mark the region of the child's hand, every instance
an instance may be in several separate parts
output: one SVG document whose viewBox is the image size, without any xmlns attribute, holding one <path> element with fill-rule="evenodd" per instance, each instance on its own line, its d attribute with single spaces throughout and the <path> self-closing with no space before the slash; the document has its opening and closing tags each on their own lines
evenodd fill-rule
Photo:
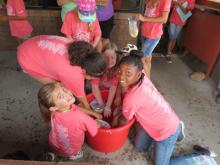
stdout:
<svg viewBox="0 0 220 165">
<path fill-rule="evenodd" d="M 181 3 L 177 0 L 173 0 L 173 4 L 176 5 L 181 5 Z"/>
<path fill-rule="evenodd" d="M 144 19 L 144 16 L 141 14 L 139 14 L 135 16 L 135 20 L 138 21 L 142 21 L 143 23 Z"/>
<path fill-rule="evenodd" d="M 98 129 L 99 128 L 101 128 L 101 126 L 99 122 L 97 121 L 96 121 Z"/>
<path fill-rule="evenodd" d="M 118 122 L 119 118 L 118 117 L 114 117 L 112 121 L 111 120 L 111 125 L 113 128 L 118 127 L 118 124 L 119 120 Z"/>
<path fill-rule="evenodd" d="M 121 97 L 116 97 L 114 101 L 114 103 L 116 107 L 120 107 L 121 105 Z"/>
<path fill-rule="evenodd" d="M 93 116 L 98 119 L 103 119 L 103 118 L 102 114 L 95 112 Z"/>
<path fill-rule="evenodd" d="M 112 110 L 111 112 L 111 107 L 107 105 L 106 105 L 104 109 L 104 117 L 107 118 L 111 116 Z"/>
</svg>

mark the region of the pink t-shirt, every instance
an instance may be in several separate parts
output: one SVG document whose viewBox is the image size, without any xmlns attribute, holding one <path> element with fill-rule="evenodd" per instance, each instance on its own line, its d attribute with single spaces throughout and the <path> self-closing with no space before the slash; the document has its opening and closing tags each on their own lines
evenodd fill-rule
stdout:
<svg viewBox="0 0 220 165">
<path fill-rule="evenodd" d="M 170 18 L 170 23 L 172 23 L 182 26 L 186 23 L 182 21 L 176 10 L 177 8 L 176 4 L 175 6 L 174 4 L 173 8 Z M 177 0 L 182 4 L 186 1 L 188 2 L 188 4 L 187 9 L 189 10 L 193 10 L 195 5 L 195 0 Z"/>
<path fill-rule="evenodd" d="M 175 113 L 171 107 L 164 98 L 158 91 L 149 79 L 146 76 L 141 84 L 138 84 L 127 91 L 124 98 L 123 103 L 123 109 L 122 107 L 123 115 L 129 120 L 131 120 L 134 116 L 147 133 L 155 140 L 157 141 L 161 141 L 167 138 L 173 134 L 176 130 L 180 122 L 178 117 Z"/>
<path fill-rule="evenodd" d="M 68 56 L 67 47 L 70 42 L 70 40 L 64 37 L 55 36 L 51 35 L 41 35 L 32 38 L 26 41 L 19 46 L 17 55 L 20 66 L 29 74 L 33 77 L 40 78 L 44 78 L 46 77 L 54 79 L 61 82 L 65 87 L 71 90 L 76 97 L 80 97 L 85 95 L 84 88 L 84 76 L 82 68 L 78 66 L 74 66 L 70 64 L 69 58 Z"/>
<path fill-rule="evenodd" d="M 79 19 L 78 14 L 76 10 L 71 10 L 66 14 L 61 30 L 61 32 L 72 37 L 74 41 L 82 40 L 87 42 L 91 44 L 93 44 L 95 37 L 100 36 L 101 36 L 101 32 L 98 20 L 96 19 L 92 24 L 91 22 L 92 30 L 90 31 L 89 23 L 85 22 L 83 22 Z"/>
<path fill-rule="evenodd" d="M 144 15 L 146 17 L 151 17 L 151 18 L 163 16 L 162 15 L 163 12 L 170 12 L 171 0 L 159 0 L 158 4 L 154 7 L 151 3 L 151 1 L 147 1 L 147 2 Z M 153 39 L 160 38 L 163 33 L 163 23 L 147 22 L 143 22 L 141 28 L 141 32 L 142 36 L 147 37 L 145 38 Z"/>
<path fill-rule="evenodd" d="M 79 152 L 84 142 L 85 131 L 86 132 L 87 131 L 92 135 L 90 136 L 95 136 L 97 132 L 98 128 L 97 126 L 97 122 L 93 119 L 79 110 L 78 109 L 76 105 L 73 105 L 71 110 L 67 112 L 56 112 L 52 114 L 51 121 L 51 130 L 49 136 L 49 144 L 57 155 L 65 157 L 69 157 L 72 156 L 78 152 Z"/>
<path fill-rule="evenodd" d="M 19 37 L 24 37 L 30 35 L 33 29 L 29 21 L 25 20 L 19 21 L 21 20 L 10 20 L 9 23 L 11 34 L 12 36 Z M 25 6 L 23 0 L 7 0 L 7 12 L 8 16 L 27 16 L 26 9 L 25 11 Z"/>
<path fill-rule="evenodd" d="M 99 78 L 91 80 L 91 83 L 92 85 L 99 84 L 99 87 L 102 89 L 108 89 L 112 86 L 117 86 L 119 81 L 119 77 L 118 74 L 115 74 L 113 78 L 109 80 L 107 76 L 107 74 L 105 74 L 100 78 Z"/>
</svg>

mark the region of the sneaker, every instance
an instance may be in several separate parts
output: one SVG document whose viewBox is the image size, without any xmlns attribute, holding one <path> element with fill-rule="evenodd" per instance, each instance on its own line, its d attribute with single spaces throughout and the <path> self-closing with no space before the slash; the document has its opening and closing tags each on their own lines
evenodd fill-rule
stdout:
<svg viewBox="0 0 220 165">
<path fill-rule="evenodd" d="M 211 151 L 209 147 L 203 147 L 199 145 L 194 145 L 193 148 L 195 151 L 203 152 L 208 155 L 208 156 L 213 157 L 213 158 L 218 156 L 212 149 Z"/>
<path fill-rule="evenodd" d="M 172 60 L 171 55 L 166 55 L 165 57 L 167 61 L 167 63 L 172 63 Z"/>
<path fill-rule="evenodd" d="M 180 125 L 181 129 L 180 133 L 177 139 L 178 142 L 183 141 L 183 140 L 185 137 L 185 131 L 184 133 L 185 126 L 183 121 L 180 121 Z"/>
<path fill-rule="evenodd" d="M 83 157 L 83 151 L 80 151 L 74 155 L 69 157 L 70 160 L 76 160 Z"/>
</svg>

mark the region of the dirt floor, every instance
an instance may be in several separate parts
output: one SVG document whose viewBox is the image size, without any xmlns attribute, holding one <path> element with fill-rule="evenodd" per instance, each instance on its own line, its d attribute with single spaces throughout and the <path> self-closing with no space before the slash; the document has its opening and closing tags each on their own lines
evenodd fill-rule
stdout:
<svg viewBox="0 0 220 165">
<path fill-rule="evenodd" d="M 174 154 L 177 155 L 186 152 L 191 151 L 193 143 L 211 147 L 216 153 L 220 154 L 220 105 L 216 104 L 213 98 L 212 93 L 215 87 L 215 83 L 211 79 L 198 82 L 190 80 L 189 75 L 192 71 L 177 57 L 174 58 L 174 62 L 171 64 L 167 64 L 163 57 L 155 57 L 153 60 L 152 70 L 152 80 L 163 95 L 172 105 L 176 112 L 185 123 L 186 129 L 185 128 L 186 136 L 185 140 L 176 146 Z M 37 82 L 29 77 L 25 73 L 17 71 L 16 52 L 0 52 L 0 78 L 1 76 L 0 86 L 0 157 L 6 154 L 18 150 L 22 150 L 33 160 L 42 160 L 47 147 L 47 143 L 48 129 L 44 127 L 42 120 L 41 120 L 37 104 L 36 94 L 40 86 Z M 152 150 L 151 154 L 145 153 L 141 153 L 135 150 L 130 140 L 127 140 L 124 146 L 117 152 L 108 154 L 96 152 L 87 145 L 84 146 L 84 158 L 79 161 L 82 162 L 87 162 L 116 165 L 120 164 L 133 165 L 151 164 Z M 220 163 L 220 159 L 218 156 L 216 159 L 218 163 Z"/>
</svg>

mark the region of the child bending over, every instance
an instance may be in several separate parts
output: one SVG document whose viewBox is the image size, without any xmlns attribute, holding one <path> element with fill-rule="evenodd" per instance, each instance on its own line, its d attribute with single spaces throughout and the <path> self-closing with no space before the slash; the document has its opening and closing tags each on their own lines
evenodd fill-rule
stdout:
<svg viewBox="0 0 220 165">
<path fill-rule="evenodd" d="M 55 82 L 56 83 L 50 83 L 45 85 L 39 90 L 38 95 L 38 101 L 41 113 L 45 121 L 51 125 L 51 130 L 49 136 L 49 145 L 51 149 L 57 156 L 64 157 L 69 159 L 74 160 L 83 156 L 80 151 L 84 141 L 85 132 L 87 131 L 93 136 L 95 136 L 97 132 L 98 126 L 97 122 L 87 115 L 80 111 L 81 107 L 79 107 L 74 104 L 76 100 L 70 91 L 65 88 L 59 83 Z"/>
</svg>

